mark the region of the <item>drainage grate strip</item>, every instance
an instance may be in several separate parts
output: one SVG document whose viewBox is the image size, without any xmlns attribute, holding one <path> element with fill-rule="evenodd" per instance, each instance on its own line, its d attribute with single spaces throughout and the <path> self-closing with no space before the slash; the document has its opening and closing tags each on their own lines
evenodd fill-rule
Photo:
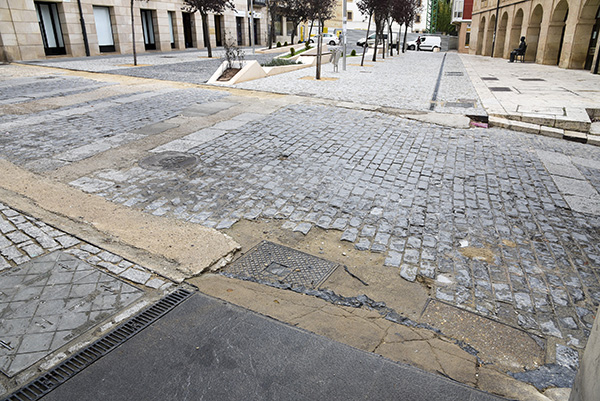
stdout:
<svg viewBox="0 0 600 401">
<path fill-rule="evenodd" d="M 181 288 L 166 296 L 150 307 L 132 318 L 106 335 L 69 358 L 42 376 L 7 397 L 2 401 L 36 401 L 87 367 L 125 342 L 139 332 L 163 316 L 192 295 L 192 291 Z"/>
</svg>

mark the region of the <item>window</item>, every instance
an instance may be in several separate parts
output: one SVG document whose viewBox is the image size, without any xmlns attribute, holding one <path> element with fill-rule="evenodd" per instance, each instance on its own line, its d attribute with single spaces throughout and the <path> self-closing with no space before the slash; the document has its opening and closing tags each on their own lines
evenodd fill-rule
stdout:
<svg viewBox="0 0 600 401">
<path fill-rule="evenodd" d="M 156 48 L 153 23 L 153 15 L 152 10 L 146 10 L 142 9 L 141 12 L 143 33 L 144 41 L 146 50 L 155 50 Z"/>
<path fill-rule="evenodd" d="M 176 24 L 174 23 L 175 17 L 175 12 L 171 11 L 168 12 L 169 21 L 170 41 L 171 48 L 173 49 L 176 47 L 175 36 L 174 25 Z"/>
<path fill-rule="evenodd" d="M 275 35 L 281 36 L 283 34 L 282 29 L 282 17 L 280 17 L 276 19 L 274 23 L 274 27 Z"/>
<path fill-rule="evenodd" d="M 57 3 L 36 3 L 35 4 L 37 11 L 38 21 L 43 41 L 44 49 L 46 55 L 62 55 L 66 53 L 58 12 Z"/>
<path fill-rule="evenodd" d="M 421 21 L 421 15 L 419 14 L 418 13 L 415 17 L 415 23 L 420 23 Z"/>
<path fill-rule="evenodd" d="M 352 21 L 353 19 L 353 12 L 351 11 L 347 11 L 347 20 Z"/>
<path fill-rule="evenodd" d="M 113 37 L 112 26 L 109 7 L 93 6 L 93 10 L 98 41 L 99 48 L 100 52 L 115 52 L 115 47 Z"/>
</svg>

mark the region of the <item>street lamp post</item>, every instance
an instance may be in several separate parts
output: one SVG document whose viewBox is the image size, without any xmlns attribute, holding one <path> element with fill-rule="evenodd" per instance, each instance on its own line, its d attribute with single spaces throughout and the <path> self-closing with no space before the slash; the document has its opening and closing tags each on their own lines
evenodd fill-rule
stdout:
<svg viewBox="0 0 600 401">
<path fill-rule="evenodd" d="M 343 0 L 343 25 L 342 30 L 343 50 L 343 54 L 342 52 L 343 60 L 343 71 L 346 71 L 347 46 L 347 0 Z"/>
<path fill-rule="evenodd" d="M 253 6 L 253 0 L 250 0 L 250 31 L 251 39 L 252 53 L 255 54 L 255 48 L 254 33 L 254 29 Z"/>
</svg>

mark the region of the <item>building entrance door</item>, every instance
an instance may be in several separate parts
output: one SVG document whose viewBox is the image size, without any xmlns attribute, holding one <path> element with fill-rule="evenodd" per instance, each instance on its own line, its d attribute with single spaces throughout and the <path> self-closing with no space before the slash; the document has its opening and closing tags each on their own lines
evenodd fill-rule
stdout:
<svg viewBox="0 0 600 401">
<path fill-rule="evenodd" d="M 182 13 L 182 17 L 184 34 L 185 47 L 190 48 L 194 47 L 193 41 L 192 18 L 192 14 L 190 13 Z"/>
<path fill-rule="evenodd" d="M 236 23 L 237 43 L 240 47 L 243 43 L 243 17 L 236 17 Z"/>
<path fill-rule="evenodd" d="M 35 4 L 37 12 L 40 29 L 42 36 L 45 54 L 48 56 L 53 55 L 64 55 L 66 52 L 56 3 L 36 2 Z"/>
<path fill-rule="evenodd" d="M 155 50 L 156 48 L 152 14 L 152 10 L 141 10 L 142 24 L 144 41 L 146 50 Z"/>
<path fill-rule="evenodd" d="M 599 6 L 596 16 L 596 21 L 593 27 L 588 50 L 588 53 L 586 57 L 585 69 L 590 70 L 592 66 L 593 59 L 595 54 L 598 43 L 598 37 L 600 33 L 600 8 Z"/>
</svg>

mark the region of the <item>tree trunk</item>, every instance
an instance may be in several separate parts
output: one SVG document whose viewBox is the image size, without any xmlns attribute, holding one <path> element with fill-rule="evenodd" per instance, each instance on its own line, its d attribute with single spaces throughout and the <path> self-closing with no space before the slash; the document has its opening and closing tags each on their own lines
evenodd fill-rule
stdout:
<svg viewBox="0 0 600 401">
<path fill-rule="evenodd" d="M 134 66 L 137 66 L 137 56 L 136 52 L 135 35 L 134 12 L 133 14 L 134 4 L 134 0 L 131 0 L 130 7 L 131 15 L 132 35 L 133 55 L 134 62 Z"/>
<path fill-rule="evenodd" d="M 294 43 L 295 33 L 299 24 L 300 23 L 296 24 L 294 23 L 293 29 L 291 33 L 291 44 L 293 45 Z"/>
<path fill-rule="evenodd" d="M 308 37 L 306 41 L 308 43 L 310 43 L 310 40 L 312 32 L 314 21 L 315 20 L 311 20 L 311 24 L 309 30 Z"/>
<path fill-rule="evenodd" d="M 406 41 L 407 31 L 408 25 L 409 24 L 405 23 L 405 29 L 403 41 L 402 48 L 402 52 L 405 53 Z"/>
<path fill-rule="evenodd" d="M 272 49 L 272 39 L 273 23 L 273 19 L 270 12 L 270 2 L 267 2 L 267 7 L 266 14 L 269 21 L 267 22 L 268 30 L 267 36 L 268 40 L 268 49 Z"/>
<path fill-rule="evenodd" d="M 401 26 L 399 23 L 399 28 L 397 42 L 397 55 L 399 55 L 400 49 L 400 44 L 401 30 Z"/>
<path fill-rule="evenodd" d="M 390 57 L 393 57 L 393 47 L 392 45 L 393 41 L 393 37 L 392 26 L 393 20 L 388 22 L 388 29 L 389 27 L 388 34 L 388 40 L 390 53 Z"/>
<path fill-rule="evenodd" d="M 319 36 L 317 42 L 317 53 L 316 74 L 316 79 L 320 81 L 321 75 L 321 62 L 322 40 L 322 30 L 321 26 L 323 22 L 319 20 L 319 24 L 318 28 Z"/>
<path fill-rule="evenodd" d="M 369 16 L 368 26 L 366 35 L 365 40 L 365 44 L 363 47 L 363 52 L 361 60 L 361 67 L 364 66 L 364 60 L 367 48 L 368 48 L 368 40 L 370 27 L 371 21 L 372 13 L 370 13 Z"/>
<path fill-rule="evenodd" d="M 203 28 L 203 33 L 205 45 L 208 51 L 208 57 L 212 59 L 212 51 L 209 33 L 208 25 L 208 21 L 207 14 L 203 13 L 201 13 Z"/>
<path fill-rule="evenodd" d="M 376 57 L 378 46 L 378 42 L 379 36 L 378 38 L 380 28 L 379 25 L 380 25 L 379 21 L 376 16 L 375 21 L 375 37 L 374 52 L 372 60 L 374 62 L 376 62 Z"/>
</svg>

